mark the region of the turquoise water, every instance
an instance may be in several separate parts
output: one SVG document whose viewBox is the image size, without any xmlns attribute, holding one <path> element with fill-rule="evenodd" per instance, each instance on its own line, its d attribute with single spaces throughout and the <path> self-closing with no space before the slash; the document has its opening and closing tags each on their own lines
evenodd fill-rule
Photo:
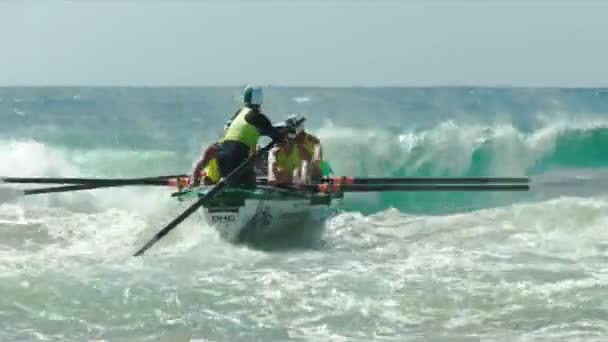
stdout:
<svg viewBox="0 0 608 342">
<path fill-rule="evenodd" d="M 188 205 L 170 199 L 170 188 L 121 188 L 20 198 L 0 205 L 0 291 L 0 341 L 59 340 L 155 341 L 162 337 L 175 341 L 325 340 L 448 341 L 601 341 L 607 336 L 608 225 L 608 89 L 417 88 L 274 88 L 267 89 L 265 110 L 272 120 L 281 121 L 294 111 L 307 116 L 307 128 L 322 139 L 325 156 L 338 176 L 530 176 L 533 190 L 526 193 L 376 193 L 347 195 L 341 212 L 324 225 L 320 237 L 295 236 L 289 249 L 277 241 L 275 250 L 226 244 L 196 216 L 187 220 L 141 260 L 129 256 Z M 237 110 L 240 88 L 0 88 L 0 176 L 54 176 L 137 177 L 187 173 L 203 148 L 219 136 L 225 119 Z"/>
</svg>

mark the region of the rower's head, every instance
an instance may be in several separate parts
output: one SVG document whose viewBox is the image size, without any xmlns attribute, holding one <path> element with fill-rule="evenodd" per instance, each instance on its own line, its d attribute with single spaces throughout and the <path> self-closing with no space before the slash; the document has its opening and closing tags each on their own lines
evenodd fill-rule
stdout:
<svg viewBox="0 0 608 342">
<path fill-rule="evenodd" d="M 294 114 L 292 113 L 288 118 L 289 121 L 294 124 L 294 128 L 293 126 L 295 132 L 294 139 L 297 137 L 301 136 L 304 132 L 305 131 L 304 124 L 304 120 L 301 120 L 302 116 L 298 114 Z"/>
<path fill-rule="evenodd" d="M 246 87 L 243 93 L 243 102 L 245 106 L 250 107 L 260 107 L 263 102 L 263 93 L 261 87 L 251 85 Z"/>
</svg>

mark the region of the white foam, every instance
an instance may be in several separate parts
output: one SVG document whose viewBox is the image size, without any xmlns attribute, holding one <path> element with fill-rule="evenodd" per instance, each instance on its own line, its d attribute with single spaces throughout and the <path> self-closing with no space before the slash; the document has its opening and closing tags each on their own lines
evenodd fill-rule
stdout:
<svg viewBox="0 0 608 342">
<path fill-rule="evenodd" d="M 406 249 L 410 254 L 414 251 L 426 255 L 441 246 L 458 249 L 465 248 L 467 254 L 477 250 L 498 255 L 531 254 L 558 257 L 570 260 L 599 256 L 608 257 L 608 246 L 603 242 L 608 240 L 608 232 L 605 228 L 608 224 L 608 197 L 583 198 L 579 197 L 564 197 L 535 203 L 525 203 L 496 208 L 438 216 L 415 216 L 403 214 L 394 209 L 368 216 L 357 213 L 344 213 L 333 219 L 328 227 L 331 240 L 338 244 L 356 245 L 360 247 L 379 248 L 401 253 Z M 449 258 L 432 262 L 458 262 Z"/>
<path fill-rule="evenodd" d="M 10 202 L 22 197 L 24 195 L 24 191 L 22 190 L 9 187 L 1 186 L 0 184 L 0 206 L 5 203 Z M 1 182 L 0 182 L 1 185 L 3 183 Z"/>
<path fill-rule="evenodd" d="M 70 162 L 67 154 L 63 151 L 59 149 L 48 148 L 45 144 L 35 141 L 0 141 L 0 175 L 6 176 L 23 177 L 46 176 L 46 177 L 63 176 L 75 176 L 79 175 L 78 168 Z"/>
<path fill-rule="evenodd" d="M 43 194 L 20 197 L 24 192 L 19 188 L 44 187 L 46 185 L 28 185 L 4 184 L 0 189 L 0 218 L 3 225 L 14 227 L 39 226 L 49 235 L 49 239 L 38 241 L 45 252 L 14 257 L 18 260 L 22 258 L 43 258 L 55 256 L 63 259 L 82 255 L 111 256 L 128 255 L 137 244 L 142 244 L 182 211 L 188 203 L 179 203 L 169 196 L 174 189 L 167 187 L 118 187 L 60 193 Z M 51 147 L 37 141 L 1 141 L 0 146 L 0 175 L 18 177 L 104 177 L 103 172 L 91 175 L 89 169 L 95 169 L 95 165 L 113 160 L 140 158 L 144 159 L 149 158 L 149 152 L 139 153 L 124 151 L 101 151 L 103 158 L 91 151 L 82 155 L 77 151 L 73 151 L 62 148 Z M 184 236 L 179 228 L 171 236 L 167 236 L 159 246 L 167 245 L 181 250 L 200 240 L 194 235 Z M 186 230 L 193 225 L 200 230 L 199 222 L 194 214 L 191 222 L 182 224 Z M 30 233 L 24 230 L 23 239 L 30 239 Z M 119 168 L 120 162 L 112 162 Z M 58 238 L 62 243 L 52 242 Z"/>
<path fill-rule="evenodd" d="M 292 100 L 297 103 L 303 103 L 310 102 L 311 100 L 311 98 L 307 97 L 293 97 Z"/>
<path fill-rule="evenodd" d="M 527 174 L 527 170 L 539 161 L 553 153 L 558 139 L 563 133 L 602 128 L 608 128 L 608 120 L 553 121 L 546 126 L 529 133 L 520 131 L 509 124 L 483 125 L 460 124 L 453 121 L 443 122 L 430 129 L 419 131 L 404 131 L 398 134 L 386 130 L 344 127 L 327 122 L 315 132 L 321 138 L 326 159 L 330 160 L 333 169 L 337 174 L 377 176 L 408 175 L 424 169 L 424 174 L 440 176 L 466 174 L 471 168 L 474 154 L 482 148 L 489 149 L 487 153 L 490 164 L 487 171 L 489 175 L 504 176 L 522 176 Z"/>
</svg>

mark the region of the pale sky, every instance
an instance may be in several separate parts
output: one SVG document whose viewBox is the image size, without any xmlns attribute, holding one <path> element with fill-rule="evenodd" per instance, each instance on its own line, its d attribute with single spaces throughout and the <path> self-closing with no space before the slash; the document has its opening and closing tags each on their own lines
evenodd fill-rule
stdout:
<svg viewBox="0 0 608 342">
<path fill-rule="evenodd" d="M 250 83 L 297 86 L 378 86 L 479 85 L 542 86 L 608 86 L 608 1 L 357 1 L 198 1 L 92 0 L 70 1 L 26 1 L 0 0 L 0 85 L 188 85 L 241 85 Z"/>
</svg>

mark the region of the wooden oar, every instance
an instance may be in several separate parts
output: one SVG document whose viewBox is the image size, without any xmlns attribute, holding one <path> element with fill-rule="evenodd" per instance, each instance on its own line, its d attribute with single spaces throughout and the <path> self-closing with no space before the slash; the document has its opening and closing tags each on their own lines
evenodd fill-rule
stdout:
<svg viewBox="0 0 608 342">
<path fill-rule="evenodd" d="M 372 185 L 387 184 L 480 184 L 503 183 L 509 184 L 528 183 L 530 178 L 524 177 L 397 177 L 393 178 L 353 177 L 329 177 L 321 179 L 323 183 L 325 182 L 343 184 Z"/>
<path fill-rule="evenodd" d="M 15 200 L 20 197 L 32 195 L 78 191 L 122 186 L 122 184 L 100 184 L 96 185 L 92 184 L 75 184 L 71 185 L 66 185 L 50 187 L 30 189 L 25 189 L 25 190 L 6 187 L 0 187 L 0 204 Z M 173 179 L 157 184 L 139 184 L 142 185 L 152 185 L 175 186 L 184 186 L 187 182 L 187 178 L 183 178 L 179 179 Z"/>
<path fill-rule="evenodd" d="M 46 188 L 28 189 L 25 190 L 6 187 L 0 187 L 0 204 L 12 201 L 24 196 L 40 194 L 53 193 L 73 191 L 84 190 L 95 188 L 95 186 L 89 185 L 66 185 L 64 186 L 50 187 Z"/>
<path fill-rule="evenodd" d="M 169 175 L 167 176 L 162 176 L 138 178 L 69 178 L 30 177 L 0 177 L 0 182 L 8 183 L 33 184 L 82 184 L 103 186 L 144 185 L 167 185 L 170 179 L 176 179 L 190 176 L 186 175 Z"/>
<path fill-rule="evenodd" d="M 193 204 L 171 222 L 162 229 L 147 243 L 134 254 L 134 256 L 140 256 L 179 224 L 193 213 L 200 207 L 215 196 L 228 185 L 230 184 L 232 180 L 240 175 L 242 171 L 252 163 L 254 162 L 257 157 L 269 151 L 274 146 L 275 142 L 274 140 L 256 153 L 252 155 L 238 167 L 228 175 L 222 179 L 209 191 L 202 196 Z"/>
<path fill-rule="evenodd" d="M 79 191 L 84 190 L 92 190 L 102 188 L 117 187 L 126 185 L 120 183 L 116 184 L 108 183 L 102 183 L 100 184 L 74 184 L 41 188 L 29 189 L 24 190 L 5 187 L 0 187 L 0 204 L 12 201 L 20 197 L 31 195 L 65 192 Z M 167 186 L 174 186 L 180 188 L 187 186 L 188 178 L 172 178 L 165 180 L 152 181 L 142 184 L 126 184 L 129 185 L 144 185 Z"/>
<path fill-rule="evenodd" d="M 325 193 L 334 192 L 391 192 L 395 191 L 400 192 L 427 191 L 483 191 L 527 191 L 531 188 L 526 184 L 500 185 L 490 184 L 470 185 L 448 185 L 436 184 L 414 185 L 376 185 L 354 184 L 326 184 L 310 185 L 305 186 L 312 191 Z"/>
<path fill-rule="evenodd" d="M 27 195 L 44 194 L 49 193 L 66 192 L 71 191 L 86 190 L 96 188 L 96 186 L 92 185 L 80 184 L 82 185 L 69 185 L 53 187 L 45 188 L 30 189 L 22 190 L 23 195 Z"/>
<path fill-rule="evenodd" d="M 462 177 L 464 178 L 441 177 L 408 177 L 386 178 L 371 178 L 349 177 L 327 177 L 310 183 L 316 185 L 328 183 L 333 184 L 369 185 L 418 185 L 422 184 L 429 185 L 479 185 L 502 184 L 526 184 L 530 181 L 528 177 L 516 178 L 496 178 L 488 177 L 474 178 Z M 256 184 L 261 185 L 268 185 L 267 177 L 258 177 Z"/>
</svg>

